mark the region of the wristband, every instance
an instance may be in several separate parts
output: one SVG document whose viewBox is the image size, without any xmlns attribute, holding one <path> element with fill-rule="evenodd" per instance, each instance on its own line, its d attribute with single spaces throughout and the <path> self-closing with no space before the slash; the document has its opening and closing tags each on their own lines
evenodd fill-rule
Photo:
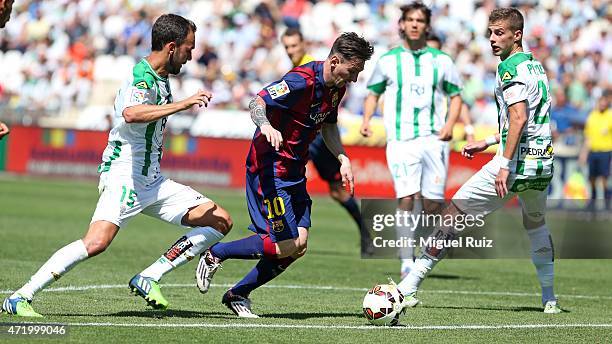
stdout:
<svg viewBox="0 0 612 344">
<path fill-rule="evenodd" d="M 485 143 L 489 146 L 499 143 L 497 141 L 496 135 L 491 135 L 485 139 Z"/>
<path fill-rule="evenodd" d="M 498 156 L 498 160 L 499 162 L 500 168 L 506 169 L 510 169 L 509 168 L 510 159 L 508 159 L 502 156 Z"/>
<path fill-rule="evenodd" d="M 465 125 L 464 127 L 464 131 L 466 134 L 467 135 L 473 135 L 474 133 L 474 127 L 471 125 Z"/>
</svg>

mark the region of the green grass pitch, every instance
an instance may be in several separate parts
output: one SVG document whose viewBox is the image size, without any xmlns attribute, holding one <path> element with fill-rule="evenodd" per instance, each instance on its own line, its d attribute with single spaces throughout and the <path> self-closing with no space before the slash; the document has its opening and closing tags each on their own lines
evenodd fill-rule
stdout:
<svg viewBox="0 0 612 344">
<path fill-rule="evenodd" d="M 171 304 L 167 312 L 148 310 L 143 299 L 130 295 L 127 286 L 128 280 L 156 259 L 184 232 L 180 229 L 143 215 L 139 216 L 120 232 L 110 248 L 103 254 L 79 265 L 35 299 L 34 308 L 46 317 L 41 322 L 68 324 L 68 337 L 41 339 L 45 341 L 94 343 L 153 342 L 216 342 L 239 343 L 296 342 L 376 343 L 419 342 L 574 342 L 578 340 L 599 343 L 612 341 L 612 260 L 556 260 L 556 290 L 565 313 L 556 316 L 541 313 L 538 286 L 534 268 L 529 260 L 449 260 L 442 262 L 425 282 L 419 295 L 423 305 L 409 311 L 402 321 L 403 327 L 381 328 L 369 326 L 361 312 L 361 302 L 367 288 L 386 281 L 388 276 L 398 280 L 399 262 L 395 260 L 361 260 L 358 251 L 358 233 L 348 215 L 328 197 L 315 197 L 308 253 L 268 286 L 258 289 L 251 295 L 254 311 L 263 318 L 252 320 L 237 319 L 219 301 L 228 286 L 236 282 L 254 265 L 254 261 L 228 261 L 215 277 L 214 285 L 207 295 L 201 295 L 194 284 L 195 261 L 166 276 L 162 282 L 162 290 Z M 87 227 L 97 199 L 96 183 L 91 181 L 51 180 L 0 175 L 0 289 L 2 298 L 21 285 L 58 248 L 82 236 Z M 227 240 L 239 238 L 251 233 L 246 229 L 249 219 L 242 190 L 198 189 L 232 213 L 235 225 Z M 32 338 L 15 338 L 0 334 L 0 342 L 31 342 Z M 25 321 L 2 314 L 0 323 Z M 517 235 L 525 235 L 517 228 Z"/>
</svg>

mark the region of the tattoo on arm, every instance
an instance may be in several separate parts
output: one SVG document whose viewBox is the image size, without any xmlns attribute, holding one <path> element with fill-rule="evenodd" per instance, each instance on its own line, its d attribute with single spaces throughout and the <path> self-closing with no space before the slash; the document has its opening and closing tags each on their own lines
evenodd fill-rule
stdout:
<svg viewBox="0 0 612 344">
<path fill-rule="evenodd" d="M 259 127 L 266 124 L 270 124 L 266 116 L 265 105 L 257 95 L 256 97 L 251 100 L 249 104 L 249 108 L 251 117 L 254 123 Z"/>
</svg>

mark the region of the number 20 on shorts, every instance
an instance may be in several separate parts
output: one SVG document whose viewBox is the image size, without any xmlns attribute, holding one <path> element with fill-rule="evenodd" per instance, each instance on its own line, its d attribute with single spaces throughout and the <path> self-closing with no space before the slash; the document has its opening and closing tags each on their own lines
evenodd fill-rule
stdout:
<svg viewBox="0 0 612 344">
<path fill-rule="evenodd" d="M 264 201 L 263 201 L 267 208 L 268 212 L 268 219 L 270 219 L 276 216 L 281 216 L 285 214 L 285 207 L 283 198 L 279 196 L 272 198 L 272 202 L 268 199 L 264 199 Z"/>
</svg>

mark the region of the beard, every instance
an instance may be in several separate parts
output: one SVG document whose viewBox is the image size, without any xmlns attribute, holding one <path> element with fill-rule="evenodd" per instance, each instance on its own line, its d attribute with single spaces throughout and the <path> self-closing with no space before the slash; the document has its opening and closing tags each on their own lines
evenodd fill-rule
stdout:
<svg viewBox="0 0 612 344">
<path fill-rule="evenodd" d="M 170 75 L 171 74 L 176 75 L 180 72 L 182 65 L 183 64 L 178 61 L 177 62 L 176 54 L 173 53 L 170 57 L 170 60 L 167 65 L 167 69 Z"/>
</svg>

